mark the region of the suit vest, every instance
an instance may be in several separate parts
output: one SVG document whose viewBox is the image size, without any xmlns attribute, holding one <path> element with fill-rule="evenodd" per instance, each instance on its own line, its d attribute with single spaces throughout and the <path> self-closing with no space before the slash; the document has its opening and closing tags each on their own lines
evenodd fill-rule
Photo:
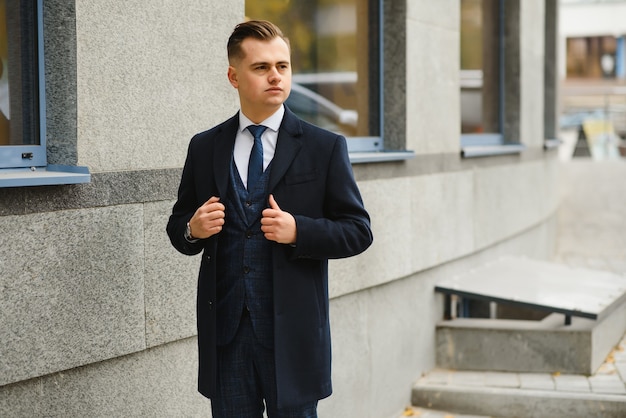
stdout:
<svg viewBox="0 0 626 418">
<path fill-rule="evenodd" d="M 273 285 L 271 275 L 271 243 L 264 236 L 260 228 L 261 212 L 267 207 L 268 195 L 267 190 L 271 163 L 251 191 L 245 189 L 233 159 L 231 161 L 230 176 L 228 193 L 224 202 L 226 209 L 226 216 L 224 226 L 218 237 L 217 256 L 217 345 L 226 345 L 235 337 L 244 309 L 249 312 L 256 337 L 262 345 L 269 348 L 273 348 Z"/>
</svg>

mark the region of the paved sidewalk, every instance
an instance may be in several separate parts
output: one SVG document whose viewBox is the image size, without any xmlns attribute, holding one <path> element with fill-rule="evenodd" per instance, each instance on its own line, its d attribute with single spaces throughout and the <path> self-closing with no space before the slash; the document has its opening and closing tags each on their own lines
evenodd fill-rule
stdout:
<svg viewBox="0 0 626 418">
<path fill-rule="evenodd" d="M 602 402 L 606 400 L 613 402 L 624 403 L 624 416 L 626 416 L 626 334 L 600 367 L 592 376 L 552 373 L 519 373 L 463 371 L 440 369 L 433 370 L 425 375 L 417 382 L 416 387 L 441 388 L 442 392 L 449 390 L 461 391 L 466 390 L 468 396 L 475 396 L 479 394 L 503 395 L 510 397 L 521 395 L 530 399 L 535 398 L 574 399 L 581 401 Z M 476 417 L 476 415 L 463 415 L 414 407 L 406 410 L 403 416 L 411 416 L 423 418 L 462 418 Z"/>
</svg>

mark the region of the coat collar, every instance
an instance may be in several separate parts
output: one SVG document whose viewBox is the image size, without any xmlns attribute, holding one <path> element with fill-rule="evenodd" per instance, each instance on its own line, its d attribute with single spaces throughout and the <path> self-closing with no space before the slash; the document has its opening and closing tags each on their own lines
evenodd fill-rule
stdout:
<svg viewBox="0 0 626 418">
<path fill-rule="evenodd" d="M 302 145 L 302 127 L 300 119 L 285 106 L 285 113 L 278 134 L 278 138 L 274 157 L 272 161 L 268 190 L 271 193 L 291 164 L 300 149 Z M 238 114 L 236 114 L 221 125 L 215 139 L 215 149 L 213 167 L 219 196 L 226 196 L 233 150 L 239 122 Z"/>
</svg>

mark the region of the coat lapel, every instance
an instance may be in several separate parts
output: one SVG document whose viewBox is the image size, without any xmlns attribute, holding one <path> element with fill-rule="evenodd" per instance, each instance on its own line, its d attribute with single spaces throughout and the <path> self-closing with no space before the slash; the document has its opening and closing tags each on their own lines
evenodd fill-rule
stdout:
<svg viewBox="0 0 626 418">
<path fill-rule="evenodd" d="M 217 135 L 215 139 L 215 148 L 213 164 L 214 176 L 220 198 L 225 199 L 228 191 L 228 183 L 230 175 L 230 165 L 231 165 L 233 149 L 238 127 L 238 113 L 236 115 L 224 123 Z"/>
<path fill-rule="evenodd" d="M 302 128 L 299 119 L 285 106 L 285 113 L 279 130 L 277 143 L 274 157 L 272 161 L 272 169 L 271 167 L 268 189 L 270 194 L 284 175 L 302 146 Z"/>
</svg>

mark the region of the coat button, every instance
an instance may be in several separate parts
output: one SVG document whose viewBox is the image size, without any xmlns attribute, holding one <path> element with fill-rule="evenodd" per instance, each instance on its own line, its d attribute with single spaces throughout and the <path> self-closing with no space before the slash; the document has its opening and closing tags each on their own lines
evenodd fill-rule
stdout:
<svg viewBox="0 0 626 418">
<path fill-rule="evenodd" d="M 248 239 L 252 237 L 252 232 L 251 230 L 247 230 L 246 233 L 246 238 L 248 238 Z"/>
<path fill-rule="evenodd" d="M 212 309 L 213 302 L 212 301 L 208 301 L 208 306 L 209 310 L 213 310 Z"/>
<path fill-rule="evenodd" d="M 248 274 L 250 272 L 250 268 L 248 266 L 244 266 L 243 269 L 244 274 Z"/>
<path fill-rule="evenodd" d="M 208 261 L 212 260 L 211 259 L 211 257 L 208 253 L 206 256 L 205 254 L 205 259 Z"/>
</svg>

